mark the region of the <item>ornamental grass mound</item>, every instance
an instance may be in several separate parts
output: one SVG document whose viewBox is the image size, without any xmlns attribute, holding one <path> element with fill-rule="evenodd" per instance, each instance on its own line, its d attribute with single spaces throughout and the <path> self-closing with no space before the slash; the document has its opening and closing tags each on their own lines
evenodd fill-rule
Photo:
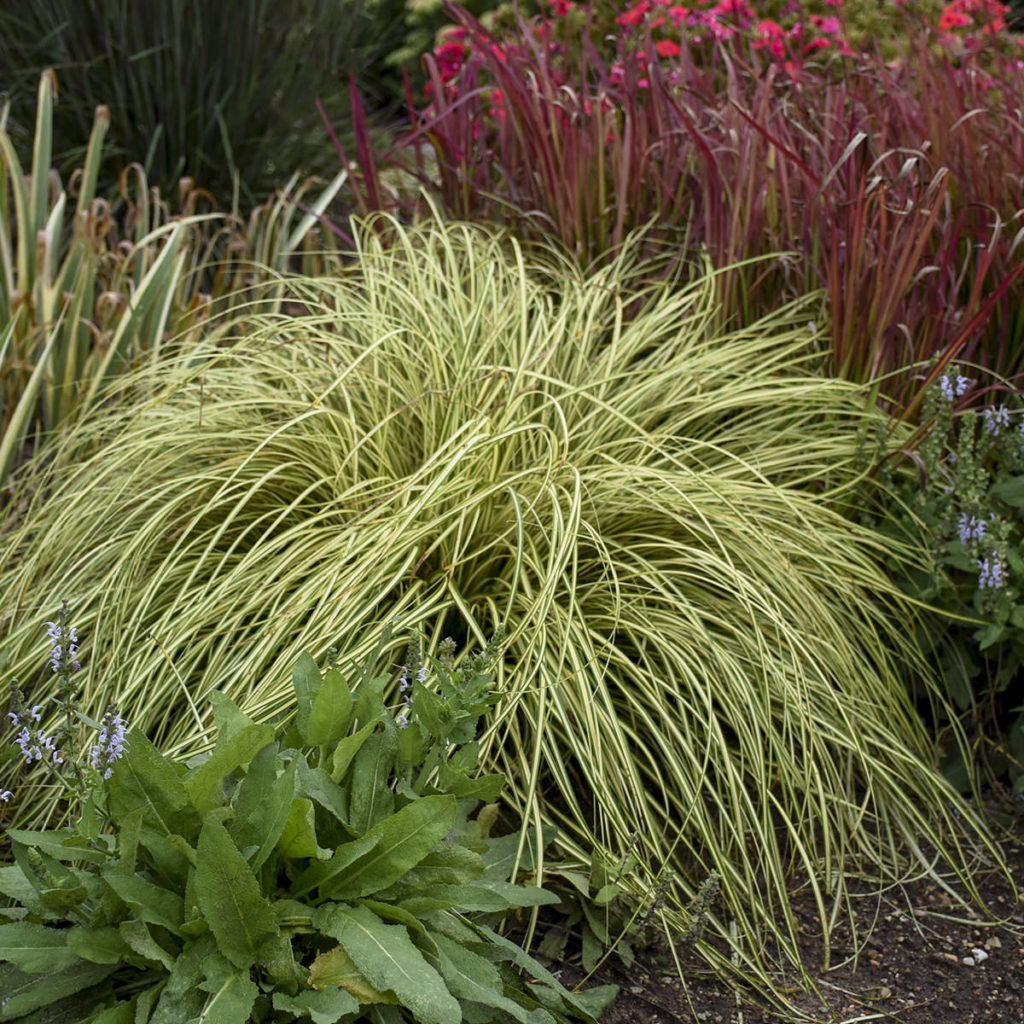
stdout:
<svg viewBox="0 0 1024 1024">
<path fill-rule="evenodd" d="M 39 666 L 45 614 L 67 597 L 82 639 L 83 710 L 98 719 L 110 700 L 168 753 L 185 757 L 209 746 L 208 694 L 218 689 L 263 721 L 292 709 L 291 668 L 303 650 L 362 659 L 388 622 L 402 638 L 421 625 L 432 650 L 447 633 L 469 648 L 507 620 L 507 666 L 498 673 L 503 698 L 481 742 L 487 763 L 508 774 L 511 808 L 527 822 L 555 821 L 563 856 L 587 858 L 596 847 L 615 863 L 630 846 L 642 864 L 632 883 L 640 892 L 671 870 L 679 907 L 713 870 L 722 878 L 711 931 L 733 939 L 748 972 L 769 929 L 782 950 L 796 948 L 787 892 L 795 877 L 814 887 L 826 935 L 846 901 L 846 873 L 864 864 L 884 880 L 931 868 L 930 850 L 960 869 L 983 836 L 970 812 L 933 766 L 931 746 L 900 675 L 915 659 L 910 610 L 879 565 L 893 545 L 841 514 L 864 485 L 862 439 L 877 423 L 856 386 L 815 373 L 813 295 L 732 333 L 721 331 L 712 272 L 705 266 L 652 283 L 627 253 L 586 274 L 556 254 L 526 256 L 511 237 L 464 225 L 404 228 L 392 220 L 362 234 L 357 261 L 339 277 L 291 282 L 298 317 L 253 309 L 197 347 L 122 379 L 102 415 L 80 425 L 25 476 L 11 506 L 22 510 L 0 553 L 0 596 L 8 669 L 37 704 L 53 687 Z M 26 821 L 53 812 L 42 780 L 12 803 Z M 666 920 L 684 927 L 686 914 L 669 903 Z"/>
</svg>

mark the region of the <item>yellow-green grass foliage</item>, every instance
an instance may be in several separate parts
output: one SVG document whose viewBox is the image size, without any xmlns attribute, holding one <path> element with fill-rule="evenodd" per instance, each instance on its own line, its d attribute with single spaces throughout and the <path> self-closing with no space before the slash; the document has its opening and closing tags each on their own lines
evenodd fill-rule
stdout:
<svg viewBox="0 0 1024 1024">
<path fill-rule="evenodd" d="M 36 704 L 50 691 L 43 622 L 66 597 L 82 639 L 84 709 L 98 719 L 110 699 L 169 752 L 191 755 L 207 744 L 207 692 L 219 688 L 261 719 L 290 709 L 290 669 L 303 650 L 362 658 L 387 622 L 424 626 L 431 645 L 468 624 L 468 647 L 504 618 L 510 627 L 498 714 L 484 738 L 485 753 L 508 776 L 512 808 L 527 821 L 555 820 L 568 856 L 586 856 L 595 844 L 617 859 L 637 834 L 643 886 L 664 866 L 680 870 L 680 900 L 713 868 L 722 876 L 723 897 L 712 926 L 727 934 L 730 920 L 748 953 L 769 928 L 783 947 L 796 938 L 785 892 L 796 877 L 808 876 L 826 923 L 844 900 L 846 872 L 861 862 L 888 878 L 914 866 L 917 850 L 942 847 L 962 866 L 960 839 L 972 815 L 932 766 L 929 740 L 905 693 L 900 666 L 914 662 L 910 611 L 878 565 L 889 544 L 839 512 L 865 484 L 858 468 L 862 431 L 875 425 L 856 386 L 816 375 L 809 320 L 821 297 L 790 305 L 741 330 L 723 334 L 708 270 L 636 289 L 628 255 L 584 275 L 565 260 L 525 256 L 513 240 L 475 227 L 389 224 L 387 249 L 368 231 L 357 262 L 341 276 L 294 283 L 300 317 L 253 311 L 183 359 L 148 368 L 123 382 L 123 396 L 73 433 L 16 497 L 26 509 L 0 549 L 0 613 L 8 666 Z M 26 820 L 46 809 L 46 790 L 24 784 L 8 764 L 0 784 L 16 793 L 10 812 Z"/>
</svg>

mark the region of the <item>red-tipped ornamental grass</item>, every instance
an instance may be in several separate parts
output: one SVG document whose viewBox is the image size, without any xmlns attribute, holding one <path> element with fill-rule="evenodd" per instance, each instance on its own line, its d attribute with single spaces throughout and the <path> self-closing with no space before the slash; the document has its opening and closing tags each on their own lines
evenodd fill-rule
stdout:
<svg viewBox="0 0 1024 1024">
<path fill-rule="evenodd" d="M 984 44 L 992 37 L 979 30 L 965 43 L 921 25 L 898 62 L 836 46 L 778 49 L 765 23 L 694 45 L 682 31 L 676 47 L 661 46 L 675 9 L 663 5 L 664 21 L 637 46 L 636 28 L 626 19 L 617 58 L 606 61 L 585 32 L 571 34 L 557 18 L 519 19 L 515 37 L 498 39 L 462 9 L 450 8 L 458 25 L 438 54 L 426 57 L 430 104 L 412 112 L 412 128 L 386 159 L 416 170 L 449 216 L 507 223 L 524 236 L 553 235 L 586 263 L 618 250 L 629 233 L 650 223 L 649 244 L 690 260 L 704 248 L 718 268 L 753 259 L 719 280 L 725 313 L 746 323 L 809 289 L 823 288 L 830 308 L 831 370 L 861 381 L 891 374 L 884 387 L 901 409 L 915 408 L 925 378 L 903 368 L 935 358 L 974 360 L 1009 378 L 1024 371 L 1024 283 L 1021 278 L 1024 231 L 1024 64 L 1015 55 Z M 394 204 L 380 190 L 376 157 L 363 145 L 358 155 L 367 194 L 359 200 L 365 210 Z M 749 19 L 743 4 L 732 2 L 737 26 Z M 819 18 L 819 38 L 831 37 L 836 26 Z"/>
</svg>

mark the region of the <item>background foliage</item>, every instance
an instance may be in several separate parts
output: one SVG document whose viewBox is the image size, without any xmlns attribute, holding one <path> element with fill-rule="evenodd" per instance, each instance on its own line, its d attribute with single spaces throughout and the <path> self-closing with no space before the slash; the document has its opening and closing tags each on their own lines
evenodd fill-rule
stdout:
<svg viewBox="0 0 1024 1024">
<path fill-rule="evenodd" d="M 174 195 L 182 175 L 213 194 L 221 206 L 231 205 L 235 173 L 247 202 L 258 200 L 295 172 L 312 173 L 328 168 L 329 152 L 323 145 L 315 103 L 317 96 L 342 119 L 346 117 L 349 74 L 357 75 L 372 102 L 386 104 L 389 96 L 382 85 L 375 86 L 374 70 L 402 36 L 401 0 L 241 0 L 226 4 L 201 0 L 43 0 L 29 4 L 0 4 L 0 63 L 6 70 L 2 87 L 10 91 L 14 121 L 31 124 L 31 104 L 41 70 L 52 67 L 56 73 L 61 98 L 54 111 L 54 145 L 60 173 L 66 177 L 80 165 L 96 107 L 104 104 L 111 113 L 107 157 L 101 171 L 101 193 L 108 192 L 124 164 L 141 163 L 149 179 L 166 194 Z M 23 160 L 32 135 L 24 130 L 19 141 Z"/>
<path fill-rule="evenodd" d="M 908 368 L 938 356 L 971 359 L 1010 379 L 1023 370 L 1021 180 L 1024 169 L 1024 129 L 1015 113 L 1024 94 L 1024 67 L 1015 55 L 952 39 L 940 49 L 919 21 L 897 66 L 875 53 L 841 55 L 835 48 L 810 53 L 792 74 L 764 48 L 738 37 L 664 55 L 627 25 L 615 37 L 634 50 L 607 58 L 578 39 L 566 17 L 521 21 L 499 42 L 465 12 L 456 11 L 462 35 L 429 58 L 431 96 L 393 149 L 375 159 L 369 143 L 361 149 L 361 209 L 392 208 L 412 217 L 421 209 L 416 197 L 382 187 L 377 162 L 411 168 L 448 216 L 502 223 L 525 238 L 555 238 L 585 263 L 619 247 L 628 233 L 650 222 L 648 238 L 690 258 L 710 252 L 724 310 L 746 322 L 781 302 L 823 287 L 827 290 L 832 372 L 861 381 L 885 378 L 883 387 L 911 416 L 923 393 L 922 382 Z"/>
</svg>

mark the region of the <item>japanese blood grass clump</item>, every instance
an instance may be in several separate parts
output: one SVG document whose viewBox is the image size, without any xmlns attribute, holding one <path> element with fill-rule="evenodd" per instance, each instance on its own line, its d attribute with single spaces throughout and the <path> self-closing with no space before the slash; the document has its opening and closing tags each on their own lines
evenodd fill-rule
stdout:
<svg viewBox="0 0 1024 1024">
<path fill-rule="evenodd" d="M 67 594 L 92 645 L 82 701 L 95 715 L 115 693 L 139 729 L 172 756 L 205 746 L 204 695 L 219 689 L 259 721 L 283 713 L 294 698 L 283 680 L 303 649 L 319 655 L 330 643 L 357 659 L 373 623 L 396 618 L 425 628 L 429 646 L 464 621 L 479 641 L 498 620 L 513 624 L 497 674 L 502 697 L 483 741 L 484 761 L 508 775 L 506 798 L 526 821 L 559 823 L 563 855 L 586 858 L 594 847 L 616 862 L 638 834 L 639 887 L 676 870 L 675 899 L 685 902 L 712 870 L 722 878 L 720 902 L 708 932 L 735 939 L 736 958 L 705 949 L 717 966 L 772 984 L 758 963 L 766 930 L 795 955 L 795 927 L 786 892 L 799 875 L 814 889 L 825 932 L 846 907 L 846 873 L 861 864 L 888 880 L 948 859 L 961 874 L 982 829 L 933 765 L 927 736 L 907 697 L 900 667 L 914 660 L 910 607 L 878 565 L 899 549 L 840 514 L 859 489 L 863 428 L 877 426 L 856 385 L 819 376 L 807 350 L 820 296 L 791 304 L 744 328 L 723 334 L 710 274 L 634 287 L 644 272 L 623 255 L 586 274 L 555 255 L 526 259 L 514 240 L 476 227 L 389 223 L 387 249 L 368 231 L 352 268 L 339 278 L 294 281 L 301 316 L 252 313 L 192 355 L 124 379 L 122 401 L 74 433 L 22 488 L 27 511 L 0 554 L 0 605 L 11 674 L 28 673 L 40 610 Z M 670 900 L 663 920 L 685 929 Z M 48 813 L 42 789 L 33 813 Z"/>
</svg>

